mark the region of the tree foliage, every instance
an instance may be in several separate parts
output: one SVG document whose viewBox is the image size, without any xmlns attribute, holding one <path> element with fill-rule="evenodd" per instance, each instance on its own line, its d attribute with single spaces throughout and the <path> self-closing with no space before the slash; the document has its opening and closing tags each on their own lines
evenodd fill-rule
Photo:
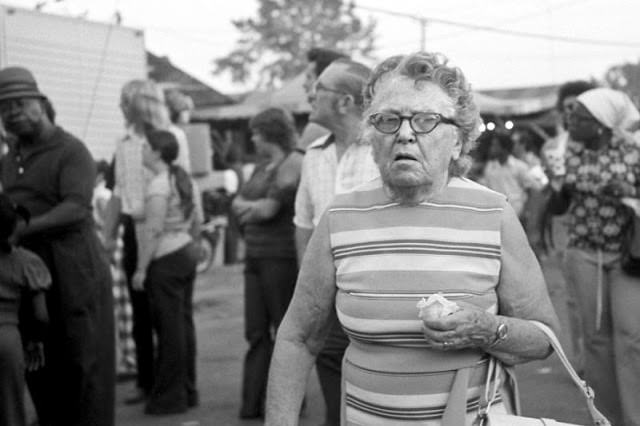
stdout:
<svg viewBox="0 0 640 426">
<path fill-rule="evenodd" d="M 246 82 L 256 76 L 258 77 L 258 86 L 271 86 L 295 76 L 306 67 L 306 52 L 312 47 L 320 47 L 331 48 L 352 55 L 357 54 L 364 57 L 370 57 L 374 46 L 375 21 L 371 19 L 365 22 L 356 16 L 354 3 L 341 0 L 258 0 L 259 6 L 257 17 L 237 20 L 232 22 L 241 34 L 234 49 L 226 56 L 216 60 L 214 74 L 229 72 L 234 82 Z"/>
<path fill-rule="evenodd" d="M 605 74 L 605 80 L 608 86 L 614 89 L 622 91 L 628 94 L 631 99 L 636 106 L 640 108 L 640 61 L 637 63 L 627 63 L 611 66 Z"/>
</svg>

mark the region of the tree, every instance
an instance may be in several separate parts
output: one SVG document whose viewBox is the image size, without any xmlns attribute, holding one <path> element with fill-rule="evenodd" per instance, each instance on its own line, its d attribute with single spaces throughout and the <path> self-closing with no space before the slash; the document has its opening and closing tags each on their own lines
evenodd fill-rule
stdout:
<svg viewBox="0 0 640 426">
<path fill-rule="evenodd" d="M 258 17 L 233 21 L 233 25 L 240 31 L 241 35 L 234 49 L 225 57 L 215 60 L 214 75 L 230 71 L 233 82 L 246 82 L 257 74 L 259 86 L 271 87 L 300 73 L 306 66 L 306 52 L 312 47 L 327 47 L 352 55 L 356 53 L 362 56 L 371 58 L 374 42 L 375 21 L 370 19 L 365 23 L 354 14 L 355 4 L 351 2 L 347 3 L 342 0 L 259 0 Z"/>
<path fill-rule="evenodd" d="M 612 66 L 605 74 L 605 80 L 608 86 L 614 89 L 626 92 L 637 107 L 640 107 L 640 61 L 637 63 L 626 63 Z"/>
</svg>

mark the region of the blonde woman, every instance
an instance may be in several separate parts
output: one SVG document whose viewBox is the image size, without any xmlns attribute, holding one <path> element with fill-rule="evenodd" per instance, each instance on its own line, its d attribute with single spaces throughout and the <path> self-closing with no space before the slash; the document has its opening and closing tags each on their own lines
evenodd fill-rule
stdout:
<svg viewBox="0 0 640 426">
<path fill-rule="evenodd" d="M 136 347 L 137 387 L 124 401 L 130 404 L 144 402 L 150 391 L 153 384 L 153 349 L 152 332 L 147 293 L 132 289 L 132 279 L 137 267 L 137 244 L 144 215 L 144 199 L 148 174 L 143 165 L 143 148 L 147 143 L 144 131 L 154 129 L 167 129 L 170 124 L 169 116 L 162 90 L 151 80 L 132 80 L 124 85 L 121 91 L 120 107 L 125 121 L 126 130 L 124 135 L 117 143 L 109 186 L 113 191 L 105 221 L 105 234 L 108 248 L 114 249 L 119 226 L 123 225 L 123 246 L 122 263 L 130 296 L 133 316 L 133 338 Z"/>
</svg>

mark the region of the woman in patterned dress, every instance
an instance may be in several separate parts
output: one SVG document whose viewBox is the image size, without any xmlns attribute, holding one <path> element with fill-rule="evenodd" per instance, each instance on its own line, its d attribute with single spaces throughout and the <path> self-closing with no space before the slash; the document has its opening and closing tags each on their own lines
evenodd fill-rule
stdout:
<svg viewBox="0 0 640 426">
<path fill-rule="evenodd" d="M 540 269 L 516 215 L 503 196 L 462 177 L 469 167 L 469 152 L 478 133 L 480 119 L 468 84 L 460 69 L 448 66 L 444 56 L 422 52 L 407 56 L 395 56 L 384 61 L 374 71 L 365 93 L 366 119 L 362 126 L 362 141 L 370 143 L 382 177 L 335 198 L 318 225 L 305 254 L 292 302 L 279 331 L 270 373 L 267 408 L 267 425 L 296 425 L 308 373 L 320 348 L 330 320 L 336 313 L 351 342 L 343 360 L 342 421 L 344 425 L 412 424 L 458 426 L 471 424 L 476 417 L 487 376 L 488 360 L 492 356 L 508 366 L 548 356 L 551 350 L 545 335 L 528 320 L 536 320 L 557 329 L 557 322 Z M 419 319 L 416 302 L 435 293 L 457 303 L 459 310 L 446 317 Z M 517 406 L 508 378 L 503 375 L 501 395 L 492 411 L 512 411 Z"/>
<path fill-rule="evenodd" d="M 598 396 L 598 407 L 615 425 L 640 426 L 640 407 L 637 396 L 640 391 L 640 288 L 640 279 L 622 272 L 620 261 L 626 238 L 630 235 L 633 212 L 621 202 L 623 197 L 638 198 L 640 177 L 640 150 L 637 142 L 627 130 L 635 127 L 640 119 L 640 114 L 626 94 L 610 89 L 600 88 L 585 92 L 577 97 L 577 103 L 568 119 L 570 140 L 565 157 L 566 173 L 563 180 L 552 182 L 557 190 L 556 201 L 563 201 L 568 208 L 569 224 L 569 239 L 563 262 L 563 268 L 568 290 L 575 298 L 582 325 L 585 348 L 585 376 Z"/>
</svg>

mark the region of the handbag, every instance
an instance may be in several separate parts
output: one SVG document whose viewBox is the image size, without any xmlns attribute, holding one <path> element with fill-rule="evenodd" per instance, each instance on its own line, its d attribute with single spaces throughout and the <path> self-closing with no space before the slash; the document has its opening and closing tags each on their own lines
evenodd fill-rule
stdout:
<svg viewBox="0 0 640 426">
<path fill-rule="evenodd" d="M 475 426 L 579 426 L 575 424 L 559 422 L 553 419 L 537 418 L 532 418 L 510 414 L 506 414 L 490 413 L 490 407 L 497 396 L 499 387 L 501 363 L 492 357 L 487 375 L 487 380 L 484 393 L 481 397 L 478 417 L 474 423 Z M 537 321 L 530 321 L 544 332 L 553 348 L 559 357 L 563 365 L 585 398 L 589 412 L 595 426 L 611 426 L 610 422 L 598 411 L 594 404 L 594 400 L 595 396 L 593 390 L 580 378 L 571 365 L 562 348 L 554 332 L 547 326 Z"/>
</svg>

